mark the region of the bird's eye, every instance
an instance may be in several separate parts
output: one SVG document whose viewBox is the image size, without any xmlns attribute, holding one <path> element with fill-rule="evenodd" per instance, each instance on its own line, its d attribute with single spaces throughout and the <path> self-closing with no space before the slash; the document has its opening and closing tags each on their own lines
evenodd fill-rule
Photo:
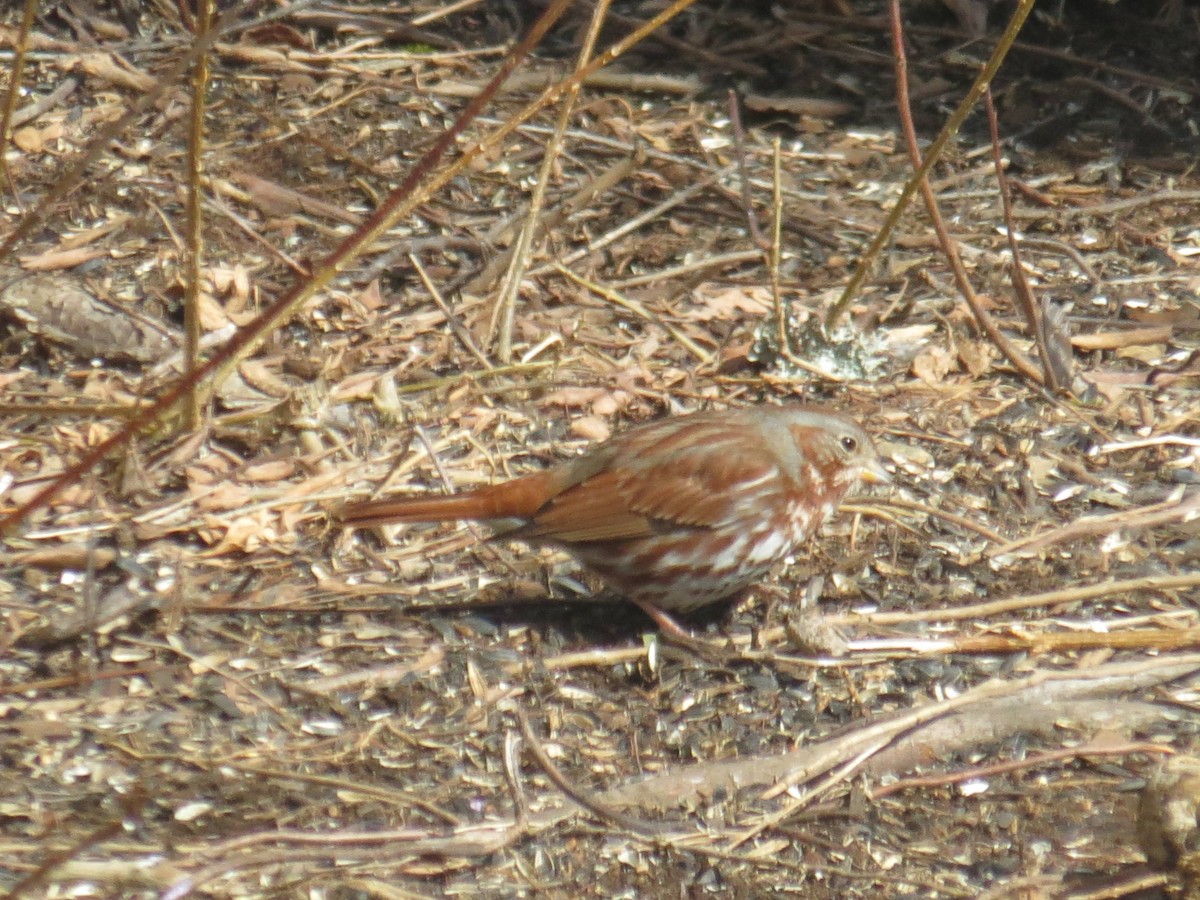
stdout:
<svg viewBox="0 0 1200 900">
<path fill-rule="evenodd" d="M 859 444 L 858 439 L 851 435 L 844 435 L 838 440 L 843 451 L 847 454 L 853 454 L 858 450 Z"/>
</svg>

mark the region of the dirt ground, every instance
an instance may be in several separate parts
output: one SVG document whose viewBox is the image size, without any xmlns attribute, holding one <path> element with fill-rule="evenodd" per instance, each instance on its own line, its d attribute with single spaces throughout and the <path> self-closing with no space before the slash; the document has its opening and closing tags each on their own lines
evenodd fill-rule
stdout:
<svg viewBox="0 0 1200 900">
<path fill-rule="evenodd" d="M 543 11 L 543 4 L 225 4 L 209 60 L 200 178 L 189 161 L 197 30 L 175 4 L 44 3 L 33 23 L 8 146 L 0 242 L 0 593 L 0 887 L 18 897 L 1095 897 L 1196 896 L 1197 837 L 1200 639 L 1200 176 L 1200 23 L 1194 3 L 1040 3 L 993 85 L 1013 212 L 1005 223 L 984 114 L 973 111 L 929 179 L 981 309 L 1030 372 L 1004 355 L 965 304 L 922 201 L 909 205 L 828 340 L 819 329 L 914 171 L 900 129 L 887 10 L 873 3 L 697 4 L 482 152 L 470 152 L 577 67 L 592 8 L 576 3 L 436 162 L 421 162 Z M 334 515 L 349 498 L 473 486 L 546 466 L 636 422 L 695 409 L 799 399 L 832 405 L 866 424 L 897 484 L 852 498 L 817 540 L 743 600 L 687 618 L 692 641 L 673 640 L 558 553 L 499 541 L 468 525 L 345 532 Z M 1013 5 L 992 5 L 986 36 L 972 40 L 948 8 L 906 4 L 909 95 L 922 144 L 934 138 L 992 50 Z M 207 384 L 198 425 L 173 406 L 18 522 L 11 515 L 180 380 L 188 304 L 211 357 L 291 292 L 299 303 Z M 606 13 L 596 54 L 643 23 L 660 5 L 619 3 Z M 1011 230 L 1044 328 L 1040 350 L 1012 283 Z M 344 254 L 398 188 L 416 207 Z M 0 47 L 11 64 L 21 15 L 6 9 Z M 201 201 L 199 232 L 188 223 L 188 191 Z M 1058 384 L 1040 385 L 1045 351 Z"/>
</svg>

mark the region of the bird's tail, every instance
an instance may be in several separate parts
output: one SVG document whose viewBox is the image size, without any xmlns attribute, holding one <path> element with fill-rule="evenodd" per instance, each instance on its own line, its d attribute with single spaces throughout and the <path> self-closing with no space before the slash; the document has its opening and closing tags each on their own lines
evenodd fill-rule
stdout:
<svg viewBox="0 0 1200 900">
<path fill-rule="evenodd" d="M 464 519 L 486 519 L 496 517 L 491 504 L 487 504 L 475 491 L 460 494 L 444 496 L 414 496 L 362 502 L 349 505 L 341 511 L 339 517 L 343 525 L 350 527 L 363 527 L 399 523 L 437 522 Z"/>
<path fill-rule="evenodd" d="M 537 473 L 526 477 L 457 494 L 444 496 L 421 495 L 368 501 L 351 504 L 341 510 L 338 517 L 345 527 L 365 527 L 401 523 L 437 522 L 459 520 L 498 521 L 515 524 L 534 516 L 546 498 L 545 489 L 541 483 L 547 473 Z"/>
</svg>

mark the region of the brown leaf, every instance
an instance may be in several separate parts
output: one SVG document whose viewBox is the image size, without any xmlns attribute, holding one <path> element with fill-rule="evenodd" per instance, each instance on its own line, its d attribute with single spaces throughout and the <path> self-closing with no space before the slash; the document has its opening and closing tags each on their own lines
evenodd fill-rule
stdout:
<svg viewBox="0 0 1200 900">
<path fill-rule="evenodd" d="M 713 286 L 702 286 L 693 293 L 694 306 L 686 314 L 687 318 L 697 321 L 723 320 L 722 321 L 757 319 L 767 315 L 771 309 L 770 295 L 766 288 L 722 288 L 713 290 Z"/>
<path fill-rule="evenodd" d="M 294 28 L 282 23 L 276 22 L 247 29 L 242 35 L 242 42 L 260 45 L 279 44 L 302 50 L 309 50 L 313 49 L 311 44 L 301 32 Z"/>
<path fill-rule="evenodd" d="M 1071 338 L 1071 346 L 1084 351 L 1117 349 L 1137 345 L 1160 343 L 1170 340 L 1174 329 L 1170 326 L 1155 326 L 1118 331 L 1102 332 L 1089 335 L 1076 335 Z"/>
<path fill-rule="evenodd" d="M 154 89 L 158 81 L 154 77 L 135 69 L 131 65 L 109 53 L 95 52 L 79 56 L 79 65 L 88 75 L 107 81 L 112 84 L 144 93 Z"/>
<path fill-rule="evenodd" d="M 944 381 L 946 376 L 957 368 L 954 356 L 946 347 L 932 347 L 924 350 L 913 359 L 912 366 L 912 373 L 929 385 L 939 385 Z"/>
<path fill-rule="evenodd" d="M 101 258 L 108 255 L 107 251 L 95 248 L 73 248 L 69 249 L 58 249 L 33 256 L 22 257 L 20 261 L 23 268 L 29 271 L 51 271 L 72 268 L 97 258 Z"/>
<path fill-rule="evenodd" d="M 295 470 L 295 460 L 289 459 L 277 459 L 246 466 L 241 472 L 239 476 L 243 480 L 253 482 L 274 482 L 281 481 L 291 476 Z"/>
<path fill-rule="evenodd" d="M 27 126 L 15 130 L 12 135 L 12 142 L 22 151 L 29 154 L 41 153 L 45 145 L 45 139 L 41 128 L 33 126 Z"/>
<path fill-rule="evenodd" d="M 605 388 L 593 387 L 567 386 L 546 394 L 542 399 L 542 406 L 558 406 L 570 409 L 576 409 L 589 406 L 608 393 Z"/>
<path fill-rule="evenodd" d="M 255 205 L 268 215 L 285 216 L 301 213 L 318 216 L 353 225 L 359 224 L 361 220 L 359 216 L 336 204 L 327 202 L 252 174 L 241 172 L 230 176 L 231 181 L 242 186 L 250 196 Z"/>
<path fill-rule="evenodd" d="M 854 110 L 854 105 L 845 102 L 824 97 L 789 96 L 789 97 L 749 94 L 744 97 L 743 103 L 746 109 L 758 112 L 780 112 L 794 115 L 824 118 L 835 118 L 845 115 Z"/>
<path fill-rule="evenodd" d="M 213 548 L 205 553 L 205 556 L 218 556 L 232 551 L 249 552 L 262 548 L 278 537 L 274 525 L 269 521 L 270 516 L 264 509 L 252 514 L 236 518 L 228 526 L 224 534 Z"/>
<path fill-rule="evenodd" d="M 597 416 L 583 416 L 572 421 L 570 428 L 572 434 L 594 441 L 604 441 L 611 435 L 611 430 L 607 422 Z"/>
<path fill-rule="evenodd" d="M 166 333 L 115 307 L 101 302 L 77 279 L 62 273 L 21 276 L 0 286 L 0 312 L 22 323 L 30 332 L 64 346 L 81 357 L 123 358 L 141 362 L 154 362 L 166 356 L 175 348 Z"/>
<path fill-rule="evenodd" d="M 1124 347 L 1118 350 L 1116 354 L 1118 358 L 1129 359 L 1134 359 L 1149 365 L 1157 365 L 1162 362 L 1166 349 L 1165 344 L 1154 344 Z"/>
<path fill-rule="evenodd" d="M 958 358 L 961 364 L 972 377 L 979 378 L 988 371 L 996 354 L 995 347 L 989 342 L 964 339 L 958 343 Z"/>
<path fill-rule="evenodd" d="M 231 481 L 226 481 L 212 488 L 206 488 L 199 492 L 196 498 L 195 503 L 198 508 L 210 512 L 217 512 L 238 509 L 244 506 L 253 499 L 253 491 L 245 486 L 239 485 Z"/>
<path fill-rule="evenodd" d="M 1069 387 L 1073 384 L 1074 358 L 1070 337 L 1071 327 L 1070 317 L 1067 306 L 1045 300 L 1042 305 L 1042 328 L 1046 343 L 1046 355 L 1056 383 L 1064 387 Z"/>
</svg>

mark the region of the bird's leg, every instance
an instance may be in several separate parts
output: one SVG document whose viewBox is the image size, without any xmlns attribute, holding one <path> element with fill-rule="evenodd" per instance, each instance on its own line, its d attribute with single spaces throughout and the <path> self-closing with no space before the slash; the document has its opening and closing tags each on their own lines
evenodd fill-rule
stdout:
<svg viewBox="0 0 1200 900">
<path fill-rule="evenodd" d="M 663 637 L 671 643 L 686 649 L 707 662 L 716 665 L 726 665 L 740 658 L 740 654 L 726 641 L 713 641 L 696 637 L 684 628 L 666 612 L 648 601 L 629 599 L 657 624 Z"/>
<path fill-rule="evenodd" d="M 631 598 L 632 602 L 657 624 L 659 628 L 664 634 L 689 644 L 695 643 L 695 638 L 667 613 L 658 607 L 648 602 Z"/>
</svg>

